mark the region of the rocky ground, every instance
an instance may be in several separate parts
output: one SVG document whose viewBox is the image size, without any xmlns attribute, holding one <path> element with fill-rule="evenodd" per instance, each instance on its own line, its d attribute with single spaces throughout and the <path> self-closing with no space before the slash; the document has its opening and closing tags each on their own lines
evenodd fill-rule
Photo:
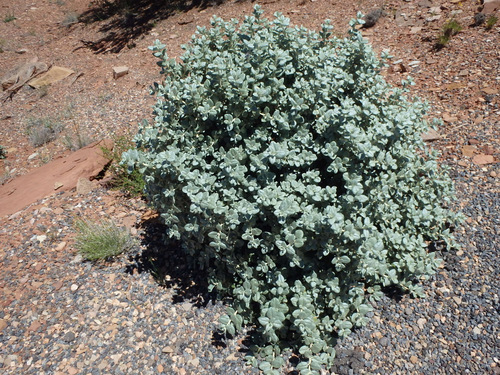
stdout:
<svg viewBox="0 0 500 375">
<path fill-rule="evenodd" d="M 161 249 L 168 255 L 158 256 L 160 229 L 152 213 L 140 199 L 131 199 L 96 184 L 89 190 L 68 190 L 34 202 L 21 211 L 0 217 L 0 255 L 2 271 L 0 278 L 0 372 L 8 374 L 228 374 L 259 373 L 243 364 L 244 336 L 223 343 L 213 332 L 223 308 L 218 302 L 204 300 L 203 275 L 190 275 L 176 249 Z M 458 197 L 456 205 L 468 217 L 466 222 L 456 233 L 462 249 L 441 252 L 445 261 L 439 273 L 424 284 L 427 299 L 411 299 L 406 296 L 388 296 L 376 306 L 370 324 L 337 344 L 338 361 L 331 374 L 500 374 L 498 319 L 500 280 L 497 263 L 500 201 L 499 178 L 500 136 L 500 22 L 487 31 L 485 24 L 475 25 L 480 4 L 472 1 L 359 1 L 352 4 L 333 1 L 276 0 L 259 2 L 269 16 L 279 10 L 296 24 L 316 29 L 325 18 L 331 18 L 339 35 L 345 32 L 348 20 L 361 11 L 366 14 L 383 7 L 380 18 L 363 33 L 377 51 L 388 50 L 393 57 L 384 75 L 396 85 L 410 74 L 417 81 L 411 93 L 430 102 L 430 116 L 443 119 L 443 123 L 428 143 L 441 152 L 441 162 L 450 166 Z M 151 118 L 152 99 L 147 86 L 160 79 L 155 61 L 147 47 L 157 38 L 167 45 L 170 56 L 179 56 L 181 43 L 187 43 L 198 25 L 207 25 L 213 13 L 228 19 L 250 13 L 254 1 L 173 1 L 160 8 L 145 0 L 102 11 L 103 1 L 22 0 L 14 2 L 0 0 L 0 76 L 36 57 L 40 63 L 71 69 L 75 73 L 53 84 L 35 89 L 26 84 L 0 105 L 0 144 L 7 152 L 7 158 L 0 161 L 0 183 L 6 183 L 70 152 L 85 140 L 98 140 L 134 132 L 139 121 Z M 74 251 L 75 218 L 110 218 L 129 229 L 137 241 L 132 252 L 108 264 L 95 265 L 83 261 Z M 36 148 L 28 131 L 44 123 L 57 130 L 55 140 Z M 463 27 L 442 49 L 435 46 L 444 24 L 452 18 Z M 128 74 L 114 79 L 113 68 L 127 66 Z M 487 11 L 500 17 L 491 0 Z M 161 286 L 154 277 L 165 274 Z"/>
</svg>

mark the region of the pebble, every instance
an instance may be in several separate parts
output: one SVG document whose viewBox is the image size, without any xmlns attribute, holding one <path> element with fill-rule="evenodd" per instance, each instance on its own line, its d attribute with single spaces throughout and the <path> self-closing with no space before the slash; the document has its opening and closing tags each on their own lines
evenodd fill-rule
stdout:
<svg viewBox="0 0 500 375">
<path fill-rule="evenodd" d="M 75 333 L 71 331 L 67 331 L 63 338 L 64 341 L 69 343 L 74 341 L 76 337 Z"/>
</svg>

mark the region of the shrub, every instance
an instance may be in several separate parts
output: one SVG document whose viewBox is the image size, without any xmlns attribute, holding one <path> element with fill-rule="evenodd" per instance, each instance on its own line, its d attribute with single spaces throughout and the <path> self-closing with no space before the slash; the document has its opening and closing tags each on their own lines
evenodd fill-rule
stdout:
<svg viewBox="0 0 500 375">
<path fill-rule="evenodd" d="M 0 147 L 0 159 L 5 159 L 7 155 L 7 153 L 5 149 L 1 144 Z"/>
<path fill-rule="evenodd" d="M 68 132 L 64 137 L 62 141 L 66 148 L 71 151 L 75 151 L 87 146 L 93 141 L 86 133 L 82 131 L 79 125 L 74 121 L 72 130 Z"/>
<path fill-rule="evenodd" d="M 8 23 L 13 21 L 17 19 L 14 15 L 15 14 L 9 14 L 5 15 L 5 16 L 3 20 L 4 23 Z"/>
<path fill-rule="evenodd" d="M 129 249 L 132 246 L 133 242 L 129 234 L 125 229 L 117 227 L 113 222 L 92 222 L 79 219 L 76 223 L 76 228 L 78 233 L 75 242 L 75 246 L 84 259 L 92 261 L 101 260 L 105 260 L 118 255 Z"/>
<path fill-rule="evenodd" d="M 63 128 L 63 124 L 56 119 L 48 117 L 44 117 L 42 118 L 32 118 L 28 119 L 27 124 L 26 131 L 28 135 L 30 143 L 35 147 L 39 147 L 56 139 L 56 138 Z"/>
<path fill-rule="evenodd" d="M 319 33 L 289 26 L 289 20 L 278 13 L 273 21 L 261 17 L 263 11 L 256 5 L 253 16 L 247 17 L 238 29 L 236 21 L 227 22 L 215 17 L 209 29 L 199 28 L 179 62 L 168 58 L 163 45 L 157 41 L 152 49 L 159 62 L 165 82 L 153 86 L 157 98 L 155 123 L 141 125 L 135 140 L 139 149 L 127 151 L 123 160 L 144 174 L 148 201 L 159 211 L 169 237 L 181 240 L 183 248 L 192 258 L 193 266 L 208 270 L 210 286 L 231 302 L 227 315 L 220 320 L 223 330 L 232 335 L 244 325 L 255 325 L 257 346 L 252 348 L 251 362 L 267 374 L 276 374 L 283 363 L 280 353 L 288 347 L 297 350 L 303 360 L 296 368 L 303 374 L 317 374 L 321 366 L 333 364 L 335 339 L 366 323 L 370 300 L 380 298 L 384 286 L 396 286 L 418 296 L 422 291 L 416 282 L 437 270 L 439 261 L 427 247 L 427 240 L 452 242 L 449 225 L 457 222 L 456 215 L 443 206 L 452 199 L 452 183 L 444 170 L 439 168 L 434 154 L 426 149 L 420 135 L 430 127 L 424 119 L 426 104 L 404 97 L 410 82 L 403 82 L 403 89 L 391 87 L 379 73 L 382 65 L 355 27 L 361 20 L 352 20 L 348 39 L 332 37 L 330 24 L 326 21 Z"/>
</svg>

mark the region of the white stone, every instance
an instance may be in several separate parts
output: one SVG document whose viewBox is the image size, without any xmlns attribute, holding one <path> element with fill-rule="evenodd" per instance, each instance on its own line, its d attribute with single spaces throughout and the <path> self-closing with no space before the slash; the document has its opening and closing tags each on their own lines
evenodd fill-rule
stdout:
<svg viewBox="0 0 500 375">
<path fill-rule="evenodd" d="M 116 79 L 117 79 L 129 73 L 129 68 L 125 66 L 120 66 L 118 67 L 113 67 L 113 78 Z"/>
</svg>

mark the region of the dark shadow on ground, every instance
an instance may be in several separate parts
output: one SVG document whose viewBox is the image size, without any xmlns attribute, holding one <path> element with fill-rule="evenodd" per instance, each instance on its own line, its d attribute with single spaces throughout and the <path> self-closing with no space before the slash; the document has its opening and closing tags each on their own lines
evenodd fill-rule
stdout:
<svg viewBox="0 0 500 375">
<path fill-rule="evenodd" d="M 80 15 L 79 20 L 80 23 L 89 24 L 98 22 L 101 23 L 99 31 L 105 34 L 101 39 L 93 41 L 82 40 L 83 45 L 77 48 L 88 48 L 97 54 L 104 53 L 117 53 L 126 47 L 133 48 L 135 45 L 134 40 L 150 31 L 159 21 L 166 19 L 177 13 L 185 12 L 195 8 L 202 10 L 212 6 L 221 5 L 225 0 L 95 0 L 91 2 L 90 9 Z"/>
<path fill-rule="evenodd" d="M 153 218 L 142 223 L 142 228 L 144 232 L 142 243 L 144 249 L 139 253 L 128 258 L 131 263 L 126 267 L 126 272 L 131 274 L 135 272 L 141 273 L 148 272 L 153 276 L 160 286 L 174 290 L 173 303 L 179 303 L 188 301 L 199 307 L 205 306 L 210 302 L 215 303 L 216 299 L 215 293 L 208 292 L 208 277 L 207 273 L 201 270 L 189 267 L 190 262 L 186 253 L 182 250 L 178 241 L 168 240 L 164 240 L 165 227 L 157 218 Z"/>
</svg>

